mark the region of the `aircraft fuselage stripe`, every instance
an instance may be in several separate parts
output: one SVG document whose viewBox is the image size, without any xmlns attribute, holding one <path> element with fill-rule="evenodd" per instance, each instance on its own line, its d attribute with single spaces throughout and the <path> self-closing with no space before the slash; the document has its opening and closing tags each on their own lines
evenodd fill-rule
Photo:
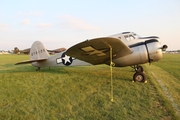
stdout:
<svg viewBox="0 0 180 120">
<path fill-rule="evenodd" d="M 146 45 L 147 44 L 155 42 L 160 42 L 156 39 L 149 39 L 151 40 L 147 40 L 144 42 L 140 42 L 135 44 L 129 45 L 130 48 L 137 47 L 138 46 L 145 45 L 145 43 L 146 41 Z"/>
</svg>

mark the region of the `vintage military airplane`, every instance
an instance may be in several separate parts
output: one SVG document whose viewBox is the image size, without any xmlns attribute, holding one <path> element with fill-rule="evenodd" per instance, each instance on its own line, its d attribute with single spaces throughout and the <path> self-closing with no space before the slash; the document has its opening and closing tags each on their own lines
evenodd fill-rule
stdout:
<svg viewBox="0 0 180 120">
<path fill-rule="evenodd" d="M 135 81 L 144 82 L 146 78 L 144 73 L 143 72 L 143 67 L 138 65 L 142 64 L 154 62 L 160 60 L 162 57 L 162 51 L 166 50 L 167 49 L 167 45 L 165 45 L 161 46 L 161 41 L 160 43 L 159 37 L 154 36 L 148 37 L 141 37 L 136 34 L 132 32 L 125 32 L 107 37 L 103 37 L 87 40 L 77 44 L 62 52 L 54 55 L 50 56 L 44 46 L 40 41 L 35 41 L 32 46 L 30 52 L 30 60 L 25 61 L 17 63 L 15 65 L 29 63 L 38 68 L 39 71 L 41 67 L 62 66 L 81 66 L 92 65 L 105 64 L 116 67 L 121 67 L 130 66 L 134 68 L 136 72 L 133 76 L 133 80 Z"/>
</svg>

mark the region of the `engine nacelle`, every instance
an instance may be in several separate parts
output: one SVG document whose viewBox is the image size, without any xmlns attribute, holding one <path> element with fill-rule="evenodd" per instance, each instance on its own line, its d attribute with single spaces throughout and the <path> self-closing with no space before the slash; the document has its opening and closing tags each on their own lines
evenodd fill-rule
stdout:
<svg viewBox="0 0 180 120">
<path fill-rule="evenodd" d="M 153 40 L 144 41 L 146 42 L 141 42 L 137 44 L 129 46 L 132 49 L 133 53 L 123 57 L 119 58 L 118 58 L 112 61 L 114 62 L 116 67 L 120 67 L 129 66 L 137 65 L 150 62 L 149 63 L 157 61 L 161 59 L 162 57 L 162 49 L 160 49 L 161 46 L 159 41 L 155 39 L 151 39 Z"/>
</svg>

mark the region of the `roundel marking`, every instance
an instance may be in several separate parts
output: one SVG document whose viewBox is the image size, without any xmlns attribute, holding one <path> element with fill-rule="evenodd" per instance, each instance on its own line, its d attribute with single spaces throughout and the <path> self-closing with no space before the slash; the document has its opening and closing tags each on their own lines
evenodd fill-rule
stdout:
<svg viewBox="0 0 180 120">
<path fill-rule="evenodd" d="M 69 56 L 66 55 L 65 52 L 64 52 L 61 57 L 62 61 L 63 64 L 67 66 L 71 65 L 73 61 L 73 58 Z"/>
</svg>

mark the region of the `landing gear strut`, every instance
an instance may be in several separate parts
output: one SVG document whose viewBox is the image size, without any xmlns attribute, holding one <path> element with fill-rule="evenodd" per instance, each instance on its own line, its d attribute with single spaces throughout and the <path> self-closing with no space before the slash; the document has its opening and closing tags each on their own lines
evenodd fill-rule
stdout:
<svg viewBox="0 0 180 120">
<path fill-rule="evenodd" d="M 146 82 L 146 76 L 143 72 L 144 70 L 142 66 L 141 66 L 136 65 L 132 67 L 134 68 L 136 72 L 133 76 L 134 83 L 135 82 L 144 82 L 142 83 Z"/>
<path fill-rule="evenodd" d="M 135 65 L 131 67 L 137 72 L 143 72 L 144 71 L 143 67 L 138 65 Z"/>
</svg>

